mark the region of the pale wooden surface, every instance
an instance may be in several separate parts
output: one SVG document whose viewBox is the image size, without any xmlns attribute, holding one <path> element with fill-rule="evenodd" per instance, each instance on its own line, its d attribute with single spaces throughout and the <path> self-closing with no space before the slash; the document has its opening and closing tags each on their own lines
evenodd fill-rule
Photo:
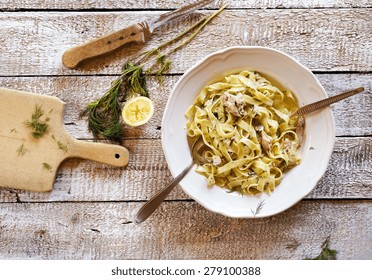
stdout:
<svg viewBox="0 0 372 280">
<path fill-rule="evenodd" d="M 324 240 L 330 235 L 330 246 L 338 251 L 338 259 L 372 259 L 372 100 L 371 96 L 372 76 L 372 5 L 370 1 L 329 1 L 323 0 L 301 1 L 268 0 L 260 1 L 230 1 L 228 9 L 217 18 L 190 44 L 172 56 L 173 68 L 161 88 L 153 78 L 149 79 L 150 93 L 157 111 L 149 124 L 140 128 L 126 129 L 126 139 L 123 144 L 132 154 L 126 169 L 117 168 L 82 160 L 68 160 L 61 166 L 52 193 L 35 193 L 10 189 L 0 189 L 0 258 L 5 259 L 301 259 L 317 255 Z M 330 95 L 360 86 L 367 88 L 365 93 L 333 105 L 337 135 L 334 151 L 327 171 L 314 190 L 302 201 L 289 210 L 274 217 L 255 220 L 231 219 L 209 212 L 194 202 L 178 188 L 173 192 L 155 215 L 142 225 L 137 225 L 132 222 L 136 212 L 147 199 L 172 179 L 162 152 L 160 137 L 162 113 L 171 88 L 186 69 L 211 52 L 224 47 L 243 44 L 273 47 L 291 54 L 312 70 Z M 146 47 L 135 46 L 94 62 L 87 63 L 77 71 L 64 68 L 61 63 L 62 53 L 70 47 L 135 22 L 148 19 L 167 10 L 179 7 L 185 1 L 173 0 L 141 1 L 126 0 L 116 1 L 65 1 L 46 0 L 8 1 L 0 0 L 0 28 L 0 86 L 36 92 L 59 97 L 67 103 L 65 125 L 73 137 L 86 140 L 92 140 L 85 120 L 78 115 L 88 102 L 100 96 L 119 72 L 127 53 L 131 54 L 158 45 L 162 40 L 161 33 L 170 38 L 175 30 L 184 28 L 180 21 L 156 32 Z M 211 13 L 216 7 L 212 4 L 189 18 L 187 22 L 195 21 L 202 15 Z"/>
</svg>

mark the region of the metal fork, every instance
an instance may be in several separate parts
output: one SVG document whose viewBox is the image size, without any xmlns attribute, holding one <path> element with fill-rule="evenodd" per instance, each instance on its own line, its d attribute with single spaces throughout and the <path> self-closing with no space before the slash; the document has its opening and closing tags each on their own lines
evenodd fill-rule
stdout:
<svg viewBox="0 0 372 280">
<path fill-rule="evenodd" d="M 136 216 L 135 223 L 141 223 L 147 219 L 160 205 L 174 188 L 184 177 L 192 168 L 196 164 L 203 164 L 205 161 L 204 154 L 209 148 L 204 142 L 202 136 L 199 136 L 193 143 L 191 150 L 192 161 L 171 183 L 162 189 L 151 198 L 148 202 L 144 204 L 138 212 Z"/>
<path fill-rule="evenodd" d="M 291 115 L 298 115 L 302 116 L 310 113 L 339 101 L 354 95 L 363 91 L 364 91 L 364 87 L 358 87 L 358 88 L 339 94 L 335 96 L 324 99 L 307 105 L 301 107 L 296 111 Z"/>
</svg>

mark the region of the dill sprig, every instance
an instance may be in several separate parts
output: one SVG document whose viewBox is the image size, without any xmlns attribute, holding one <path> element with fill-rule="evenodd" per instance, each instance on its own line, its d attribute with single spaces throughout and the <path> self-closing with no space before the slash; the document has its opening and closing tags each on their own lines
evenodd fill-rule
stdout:
<svg viewBox="0 0 372 280">
<path fill-rule="evenodd" d="M 17 149 L 16 151 L 18 155 L 18 156 L 22 156 L 26 154 L 25 153 L 27 152 L 27 149 L 26 149 L 24 144 L 21 144 Z"/>
<path fill-rule="evenodd" d="M 158 81 L 162 86 L 163 82 L 164 73 L 168 72 L 172 64 L 172 62 L 170 59 L 166 59 L 166 55 L 159 52 L 158 56 L 156 58 L 156 62 L 158 66 L 158 68 L 155 72 L 154 75 L 157 79 Z M 150 70 L 149 68 L 148 73 L 151 74 L 151 69 Z"/>
<path fill-rule="evenodd" d="M 251 209 L 251 211 L 254 217 L 260 213 L 265 203 L 264 200 L 261 200 L 257 205 L 255 210 Z"/>
<path fill-rule="evenodd" d="M 67 153 L 68 152 L 68 148 L 66 144 L 63 143 L 57 139 L 56 138 L 54 134 L 51 136 L 53 140 L 57 143 L 58 148 L 64 152 L 65 153 Z"/>
<path fill-rule="evenodd" d="M 321 247 L 321 251 L 318 256 L 317 256 L 313 258 L 308 258 L 304 260 L 336 260 L 336 257 L 337 251 L 329 248 L 329 237 L 328 237 Z"/>
<path fill-rule="evenodd" d="M 36 139 L 38 139 L 42 137 L 48 130 L 48 124 L 45 122 L 49 121 L 49 120 L 48 116 L 43 122 L 40 118 L 44 115 L 44 112 L 39 104 L 35 104 L 35 109 L 32 115 L 30 120 L 25 121 L 24 124 L 26 127 L 31 129 L 32 136 Z"/>
<path fill-rule="evenodd" d="M 124 85 L 124 92 L 126 88 L 126 94 L 124 97 L 127 99 L 131 97 L 132 95 L 136 95 L 138 94 L 142 96 L 149 97 L 149 95 L 146 86 L 146 81 L 145 74 L 143 70 L 143 65 L 139 65 L 129 61 L 124 65 L 123 70 L 123 72 L 121 76 L 121 83 L 123 87 Z"/>
<path fill-rule="evenodd" d="M 43 169 L 47 170 L 51 170 L 53 168 L 50 166 L 51 165 L 45 162 L 42 163 Z"/>
<path fill-rule="evenodd" d="M 128 62 L 124 65 L 122 74 L 120 77 L 113 81 L 111 86 L 107 92 L 99 99 L 88 104 L 87 108 L 83 113 L 83 115 L 88 115 L 88 125 L 89 129 L 93 134 L 95 138 L 103 137 L 117 142 L 121 142 L 123 133 L 120 121 L 121 104 L 133 95 L 137 94 L 148 97 L 148 92 L 146 86 L 145 74 L 141 65 L 137 65 L 131 62 Z"/>
<path fill-rule="evenodd" d="M 177 46 L 171 51 L 174 52 L 183 47 L 191 41 L 194 37 L 198 35 L 198 34 L 210 21 L 224 10 L 227 6 L 227 4 L 225 4 L 218 10 L 213 14 L 203 19 L 202 20 L 198 25 L 199 26 L 196 31 L 183 41 Z"/>
<path fill-rule="evenodd" d="M 87 108 L 81 115 L 88 115 L 88 127 L 95 138 L 103 137 L 120 143 L 123 137 L 123 131 L 120 118 L 122 103 L 137 95 L 149 97 L 148 91 L 146 87 L 146 75 L 154 73 L 155 77 L 160 78 L 170 69 L 172 62 L 167 56 L 189 43 L 204 27 L 209 21 L 220 13 L 228 5 L 223 5 L 217 12 L 210 16 L 206 16 L 170 40 L 144 53 L 140 54 L 136 62 L 127 61 L 123 67 L 121 75 L 117 79 L 112 82 L 111 86 L 101 98 L 88 104 Z M 164 48 L 180 39 L 195 29 L 198 28 L 189 37 L 165 54 L 160 53 Z M 143 69 L 148 65 L 150 65 L 146 71 Z M 151 60 L 155 56 L 156 60 Z"/>
</svg>

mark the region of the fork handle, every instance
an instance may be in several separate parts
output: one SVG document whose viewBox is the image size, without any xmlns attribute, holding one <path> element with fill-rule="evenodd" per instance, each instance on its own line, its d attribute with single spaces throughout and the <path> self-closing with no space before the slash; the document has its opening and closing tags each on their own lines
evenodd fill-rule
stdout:
<svg viewBox="0 0 372 280">
<path fill-rule="evenodd" d="M 144 204 L 138 212 L 136 216 L 135 222 L 138 224 L 141 223 L 151 216 L 151 215 L 160 205 L 179 182 L 183 179 L 186 174 L 190 171 L 194 164 L 193 160 L 169 185 L 162 189 L 152 197 L 149 201 Z"/>
<path fill-rule="evenodd" d="M 364 87 L 360 87 L 353 90 L 342 93 L 335 96 L 324 99 L 304 106 L 298 109 L 295 113 L 295 114 L 300 115 L 305 115 L 327 106 L 344 99 L 361 92 L 364 91 Z"/>
</svg>

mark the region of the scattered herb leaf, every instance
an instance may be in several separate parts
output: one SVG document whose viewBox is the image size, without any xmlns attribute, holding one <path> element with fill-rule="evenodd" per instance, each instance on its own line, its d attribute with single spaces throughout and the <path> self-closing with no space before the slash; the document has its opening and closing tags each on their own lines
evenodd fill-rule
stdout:
<svg viewBox="0 0 372 280">
<path fill-rule="evenodd" d="M 265 203 L 264 200 L 261 200 L 257 205 L 256 209 L 255 210 L 251 209 L 251 211 L 254 217 L 259 214 L 263 207 Z"/>
<path fill-rule="evenodd" d="M 47 125 L 46 121 L 47 120 L 43 121 L 40 119 L 44 114 L 43 109 L 42 111 L 41 105 L 37 104 L 36 106 L 35 104 L 35 110 L 31 117 L 31 120 L 24 121 L 24 125 L 28 128 L 30 128 L 32 132 L 32 136 L 36 139 L 37 139 L 41 138 L 44 134 L 48 132 L 48 123 Z"/>
<path fill-rule="evenodd" d="M 54 134 L 51 136 L 53 140 L 57 143 L 58 148 L 66 153 L 68 152 L 68 148 L 67 145 L 56 139 L 55 135 Z"/>
<path fill-rule="evenodd" d="M 67 145 L 66 145 L 59 141 L 57 141 L 58 148 L 65 152 L 66 154 L 68 151 Z"/>
<path fill-rule="evenodd" d="M 10 133 L 17 133 L 17 130 L 14 128 L 10 130 Z"/>
<path fill-rule="evenodd" d="M 27 149 L 26 149 L 24 144 L 23 144 L 19 146 L 16 151 L 19 157 L 20 156 L 24 156 L 24 155 L 27 151 Z"/>
<path fill-rule="evenodd" d="M 328 237 L 321 247 L 321 251 L 318 256 L 317 256 L 313 258 L 308 258 L 304 260 L 334 260 L 338 259 L 336 257 L 337 251 L 329 248 L 329 237 Z"/>
<path fill-rule="evenodd" d="M 51 170 L 52 167 L 47 163 L 45 162 L 42 163 L 44 169 L 49 170 Z"/>
</svg>

